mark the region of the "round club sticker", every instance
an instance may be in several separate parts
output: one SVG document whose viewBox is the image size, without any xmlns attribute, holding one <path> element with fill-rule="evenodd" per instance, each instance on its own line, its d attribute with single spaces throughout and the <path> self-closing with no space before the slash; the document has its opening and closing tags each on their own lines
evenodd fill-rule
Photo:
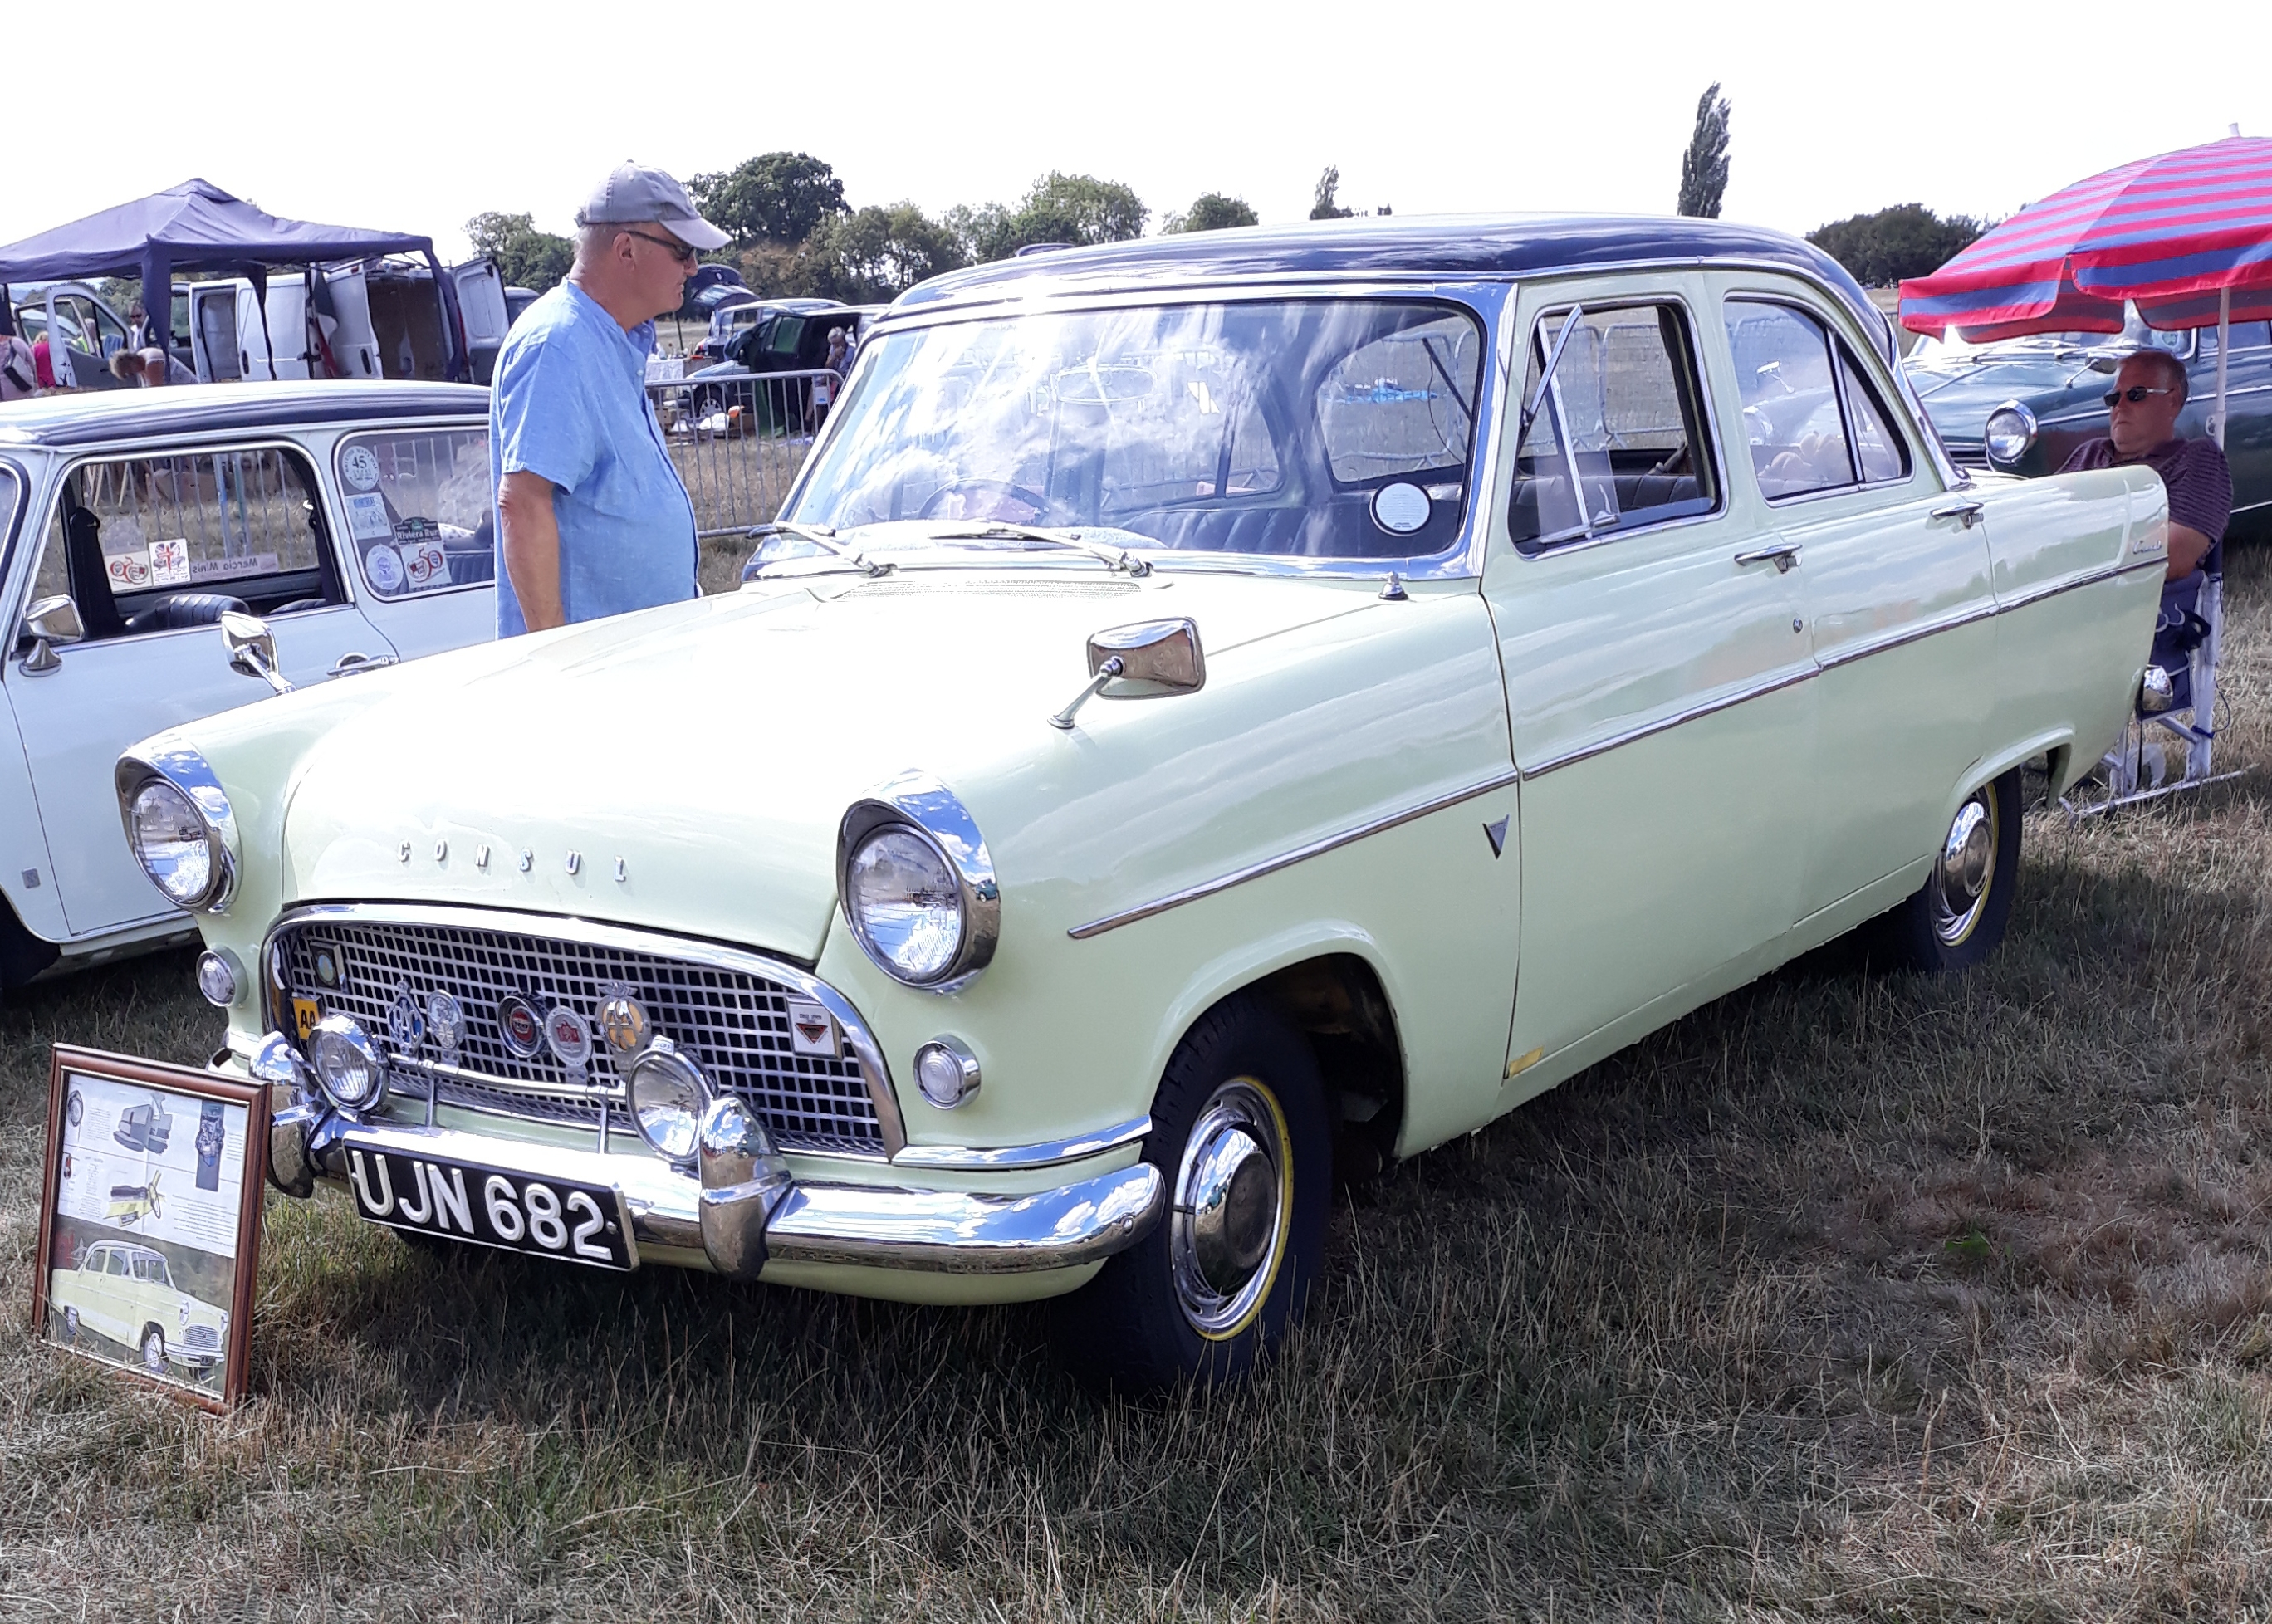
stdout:
<svg viewBox="0 0 2272 1624">
<path fill-rule="evenodd" d="M 565 1006 L 557 1006 L 546 1015 L 544 1029 L 547 1041 L 555 1057 L 565 1066 L 572 1068 L 581 1067 L 588 1062 L 592 1054 L 592 1033 L 590 1025 L 584 1017 Z"/>
<path fill-rule="evenodd" d="M 373 589 L 382 594 L 390 595 L 401 592 L 407 577 L 400 553 L 390 544 L 379 543 L 370 547 L 364 555 L 365 570 Z"/>
<path fill-rule="evenodd" d="M 341 460 L 341 473 L 348 484 L 358 490 L 367 491 L 375 488 L 379 481 L 380 471 L 376 454 L 368 446 L 354 445 L 346 450 Z"/>
<path fill-rule="evenodd" d="M 519 993 L 504 995 L 497 1005 L 497 1020 L 504 1045 L 515 1056 L 522 1060 L 534 1059 L 543 1047 L 543 1018 L 533 1002 Z"/>
</svg>

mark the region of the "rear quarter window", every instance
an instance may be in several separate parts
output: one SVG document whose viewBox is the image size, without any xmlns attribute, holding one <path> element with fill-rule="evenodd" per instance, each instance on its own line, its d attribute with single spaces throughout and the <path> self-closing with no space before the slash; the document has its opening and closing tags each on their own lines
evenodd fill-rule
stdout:
<svg viewBox="0 0 2272 1624">
<path fill-rule="evenodd" d="M 375 597 L 389 601 L 488 583 L 496 577 L 487 430 L 466 427 L 356 434 L 342 438 L 333 456 L 352 554 L 363 583 Z"/>
</svg>

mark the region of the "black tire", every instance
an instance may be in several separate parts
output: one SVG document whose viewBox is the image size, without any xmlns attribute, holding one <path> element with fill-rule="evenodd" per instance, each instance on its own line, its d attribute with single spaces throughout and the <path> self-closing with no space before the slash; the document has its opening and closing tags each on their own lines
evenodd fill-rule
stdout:
<svg viewBox="0 0 2272 1624">
<path fill-rule="evenodd" d="M 1259 998 L 1243 992 L 1218 1004 L 1195 1024 L 1170 1057 L 1155 1099 L 1142 1158 L 1161 1170 L 1168 1192 L 1166 1209 L 1143 1240 L 1108 1260 L 1092 1284 L 1058 1304 L 1056 1330 L 1061 1358 L 1088 1385 L 1130 1394 L 1156 1394 L 1188 1378 L 1205 1389 L 1234 1385 L 1271 1353 L 1299 1320 L 1323 1261 L 1332 1163 L 1323 1087 L 1314 1055 L 1301 1033 Z M 1211 1183 L 1218 1199 L 1193 1201 Z"/>
<path fill-rule="evenodd" d="M 66 1307 L 63 1315 L 64 1338 L 67 1344 L 76 1344 L 78 1338 L 81 1322 L 78 1309 L 74 1306 Z"/>
<path fill-rule="evenodd" d="M 1974 791 L 1958 808 L 1924 885 L 1902 903 L 1864 928 L 1865 944 L 1873 963 L 1891 968 L 1947 974 L 1969 969 L 1988 959 L 2004 938 L 2016 890 L 2022 828 L 2021 773 L 2016 768 Z M 1969 821 L 1976 831 L 1966 836 Z"/>
</svg>

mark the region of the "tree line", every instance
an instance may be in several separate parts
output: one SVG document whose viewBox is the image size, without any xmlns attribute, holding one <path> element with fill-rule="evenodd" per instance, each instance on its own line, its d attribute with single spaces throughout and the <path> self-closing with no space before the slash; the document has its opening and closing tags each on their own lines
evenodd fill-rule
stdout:
<svg viewBox="0 0 2272 1624">
<path fill-rule="evenodd" d="M 753 291 L 768 297 L 815 296 L 859 302 L 886 302 L 924 279 L 962 266 L 1006 258 L 1037 243 L 1083 245 L 1137 238 L 1154 213 L 1130 185 L 1090 175 L 1050 171 L 1014 202 L 956 205 L 934 217 L 912 202 L 854 206 L 830 164 L 806 153 L 781 151 L 759 154 L 728 170 L 692 176 L 687 190 L 705 217 L 733 237 L 729 245 L 705 258 L 733 265 Z M 490 212 L 475 216 L 465 227 L 476 252 L 495 259 L 507 284 L 545 290 L 564 278 L 574 258 L 572 238 L 536 229 L 531 214 Z M 1242 198 L 1210 190 L 1185 209 L 1161 216 L 1161 230 L 1172 235 L 1259 224 L 1258 213 Z M 1339 171 L 1328 167 L 1317 191 L 1313 219 L 1349 215 L 1336 201 Z"/>
</svg>

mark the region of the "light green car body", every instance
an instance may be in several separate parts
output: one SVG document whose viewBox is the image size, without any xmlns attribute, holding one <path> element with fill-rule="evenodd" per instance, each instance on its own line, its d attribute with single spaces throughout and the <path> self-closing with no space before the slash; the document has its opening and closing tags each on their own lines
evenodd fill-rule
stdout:
<svg viewBox="0 0 2272 1624">
<path fill-rule="evenodd" d="M 887 1068 L 906 1147 L 889 1160 L 788 1154 L 797 1180 L 1009 1195 L 1063 1186 L 1065 1166 L 997 1170 L 923 1149 L 1016 1147 L 1140 1128 L 1169 1057 L 1196 1018 L 1226 995 L 1268 979 L 1327 1032 L 1377 990 L 1394 1053 L 1379 1089 L 1399 1156 L 1466 1134 L 1648 1032 L 1898 903 L 1923 883 L 1955 809 L 1978 786 L 2039 756 L 2062 791 L 2125 724 L 2149 644 L 2166 525 L 2165 494 L 2143 469 L 1955 485 L 1914 421 L 1908 480 L 1769 504 L 1730 426 L 1744 415 L 1716 302 L 1730 291 L 1763 292 L 1812 309 L 1900 392 L 1852 312 L 1807 279 L 1760 268 L 1685 268 L 1521 281 L 1507 292 L 1502 336 L 1573 300 L 1674 296 L 1693 309 L 1729 491 L 1718 514 L 1530 558 L 1508 541 L 1507 344 L 1492 369 L 1467 570 L 1385 591 L 1382 568 L 1298 572 L 1173 558 L 1134 581 L 1068 553 L 866 577 L 848 569 L 464 651 L 209 718 L 153 741 L 195 748 L 228 791 L 245 860 L 228 911 L 198 917 L 206 942 L 253 966 L 279 914 L 301 902 L 368 900 L 516 910 L 723 942 L 808 968 L 863 1017 Z M 949 786 L 983 830 L 1000 884 L 1000 948 L 983 974 L 945 995 L 894 982 L 859 947 L 838 904 L 835 840 L 847 807 L 909 769 Z M 1197 623 L 1207 663 L 1199 691 L 1090 700 L 1069 732 L 1045 724 L 1088 680 L 1084 641 L 1099 629 L 1175 615 Z M 893 1298 L 972 1303 L 1053 1295 L 1084 1284 L 1100 1264 L 985 1274 L 775 1260 L 765 1279 Z M 961 1039 L 983 1067 L 983 1088 L 954 1110 L 936 1109 L 912 1085 L 913 1051 L 942 1034 Z M 251 975 L 229 1011 L 229 1069 L 241 1072 L 269 1025 Z M 564 1141 L 563 1130 L 443 1108 L 437 1120 L 497 1142 Z M 1781 540 L 1803 545 L 1803 568 L 1738 567 L 1732 555 Z M 1126 1136 L 1079 1171 L 1127 1167 L 1140 1146 Z"/>
<path fill-rule="evenodd" d="M 220 1363 L 226 1354 L 228 1313 L 175 1287 L 163 1255 L 151 1248 L 122 1241 L 100 1241 L 87 1246 L 78 1267 L 52 1273 L 48 1298 L 50 1315 L 63 1318 L 67 1328 L 84 1328 L 138 1352 L 151 1364 L 146 1338 L 153 1328 L 162 1340 L 162 1352 L 151 1367 L 178 1365 L 201 1370 Z M 108 1273 L 107 1261 L 115 1255 L 123 1261 L 125 1274 Z"/>
</svg>

